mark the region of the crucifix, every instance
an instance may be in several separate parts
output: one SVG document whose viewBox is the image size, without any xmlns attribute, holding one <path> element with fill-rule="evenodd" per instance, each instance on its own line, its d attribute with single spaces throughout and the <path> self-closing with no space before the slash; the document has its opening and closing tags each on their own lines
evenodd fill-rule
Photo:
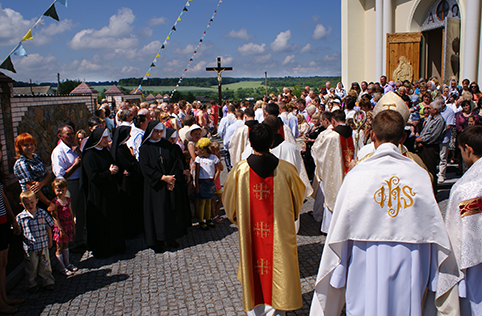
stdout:
<svg viewBox="0 0 482 316">
<path fill-rule="evenodd" d="M 217 67 L 208 67 L 207 66 L 206 71 L 214 71 L 217 73 L 218 85 L 218 103 L 221 108 L 222 100 L 222 87 L 221 80 L 222 82 L 221 73 L 224 71 L 230 71 L 234 68 L 230 67 L 221 67 L 221 57 L 217 57 Z"/>
</svg>

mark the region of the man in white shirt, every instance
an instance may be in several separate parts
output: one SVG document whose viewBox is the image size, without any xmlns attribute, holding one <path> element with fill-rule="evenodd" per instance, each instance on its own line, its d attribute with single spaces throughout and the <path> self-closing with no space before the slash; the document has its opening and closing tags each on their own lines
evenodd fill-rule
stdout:
<svg viewBox="0 0 482 316">
<path fill-rule="evenodd" d="M 294 137 L 297 138 L 299 134 L 298 125 L 298 121 L 296 117 L 287 111 L 287 106 L 285 102 L 281 101 L 278 103 L 280 115 L 279 113 L 279 116 L 285 125 L 287 125 L 290 129 Z"/>
<path fill-rule="evenodd" d="M 218 131 L 218 136 L 223 139 L 225 135 L 227 127 L 236 121 L 236 118 L 234 114 L 235 109 L 234 105 L 230 105 L 226 108 L 228 109 L 227 115 L 220 120 Z"/>
<path fill-rule="evenodd" d="M 65 178 L 68 183 L 68 188 L 70 193 L 71 203 L 71 209 L 75 218 L 76 232 L 73 242 L 76 247 L 72 251 L 80 250 L 84 247 L 86 242 L 84 234 L 85 224 L 85 206 L 84 199 L 81 192 L 79 183 L 81 172 L 80 168 L 81 164 L 80 152 L 77 147 L 74 147 L 75 132 L 71 126 L 64 124 L 58 128 L 58 136 L 60 141 L 51 153 L 51 159 L 52 171 L 57 178 Z"/>
<path fill-rule="evenodd" d="M 244 119 L 243 121 L 244 113 L 242 110 L 237 110 L 235 113 L 236 121 L 235 121 L 227 127 L 226 132 L 223 139 L 224 148 L 226 156 L 226 160 L 227 170 L 230 171 L 232 166 L 231 164 L 231 160 L 229 150 L 230 141 L 236 130 L 240 127 L 244 125 Z"/>
</svg>

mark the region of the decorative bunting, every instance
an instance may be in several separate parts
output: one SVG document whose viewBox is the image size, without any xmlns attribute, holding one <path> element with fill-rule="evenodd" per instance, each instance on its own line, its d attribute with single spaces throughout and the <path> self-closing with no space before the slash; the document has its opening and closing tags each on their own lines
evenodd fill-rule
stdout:
<svg viewBox="0 0 482 316">
<path fill-rule="evenodd" d="M 54 1 L 43 15 L 39 17 L 33 25 L 13 50 L 9 53 L 0 66 L 0 68 L 6 69 L 14 73 L 17 73 L 14 67 L 11 59 L 11 55 L 23 57 L 27 56 L 27 52 L 23 46 L 22 42 L 28 40 L 33 40 L 32 29 L 36 29 L 43 24 L 44 20 L 43 16 L 47 16 L 51 17 L 59 22 L 59 18 L 55 9 L 55 3 L 58 2 L 67 7 L 67 0 L 54 0 Z"/>
<path fill-rule="evenodd" d="M 213 20 L 219 8 L 220 3 L 222 3 L 222 0 L 219 0 L 219 1 L 213 14 L 210 19 L 209 23 L 204 31 L 202 36 L 198 44 L 194 50 L 194 52 L 190 58 L 188 63 L 186 67 L 177 84 L 173 90 L 172 91 L 170 97 L 172 98 L 177 89 L 181 83 L 183 79 L 184 74 L 187 72 L 194 58 L 203 42 L 207 30 L 210 26 L 210 23 L 214 21 Z M 191 1 L 193 0 L 188 0 Z"/>
<path fill-rule="evenodd" d="M 44 16 L 48 16 L 58 21 L 59 21 L 59 18 L 56 11 L 55 7 L 55 3 L 56 2 L 52 3 L 48 10 L 44 13 Z"/>
<path fill-rule="evenodd" d="M 21 41 L 29 40 L 33 40 L 33 37 L 31 33 L 32 29 L 29 29 L 27 33 L 22 39 Z"/>
<path fill-rule="evenodd" d="M 183 7 L 183 8 L 179 15 L 170 31 L 167 36 L 158 52 L 155 57 L 149 68 L 149 69 L 144 77 L 141 81 L 147 80 L 147 77 L 152 75 L 150 74 L 152 67 L 155 67 L 155 64 L 160 56 L 160 55 L 165 48 L 165 46 L 170 39 L 170 36 L 174 33 L 172 32 L 177 31 L 176 26 L 179 21 L 181 21 L 181 18 L 184 14 L 184 12 L 188 12 L 187 7 L 189 7 L 192 0 L 188 0 Z M 133 93 L 135 93 L 139 90 L 141 90 L 141 83 L 134 91 Z"/>
<path fill-rule="evenodd" d="M 32 28 L 37 28 L 41 25 L 42 25 L 44 21 L 43 14 L 35 23 Z"/>
<path fill-rule="evenodd" d="M 14 73 L 16 73 L 16 71 L 11 60 L 11 58 L 9 54 L 5 60 L 4 60 L 0 66 L 0 68 L 6 69 Z"/>
<path fill-rule="evenodd" d="M 67 6 L 67 0 L 58 0 L 54 1 L 57 2 L 65 6 L 66 8 Z"/>
<path fill-rule="evenodd" d="M 27 56 L 27 53 L 23 46 L 21 42 L 17 45 L 17 46 L 12 52 L 11 54 L 23 57 Z"/>
</svg>

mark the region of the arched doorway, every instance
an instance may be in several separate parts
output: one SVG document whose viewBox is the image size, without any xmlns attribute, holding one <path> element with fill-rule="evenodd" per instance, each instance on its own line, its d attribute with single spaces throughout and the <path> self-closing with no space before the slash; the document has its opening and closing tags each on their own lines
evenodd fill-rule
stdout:
<svg viewBox="0 0 482 316">
<path fill-rule="evenodd" d="M 435 77 L 442 79 L 443 83 L 448 83 L 452 77 L 459 78 L 460 66 L 460 10 L 456 0 L 435 0 L 426 12 L 421 28 L 422 35 L 420 63 L 420 72 L 421 76 L 426 78 Z"/>
</svg>

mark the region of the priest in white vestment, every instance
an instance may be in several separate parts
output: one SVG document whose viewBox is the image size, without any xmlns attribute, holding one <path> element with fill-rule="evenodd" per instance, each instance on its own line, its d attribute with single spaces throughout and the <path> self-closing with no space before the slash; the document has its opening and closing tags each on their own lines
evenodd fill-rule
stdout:
<svg viewBox="0 0 482 316">
<path fill-rule="evenodd" d="M 341 110 L 337 110 L 332 113 L 331 122 L 334 129 L 328 129 L 319 134 L 315 142 L 312 147 L 312 155 L 316 165 L 315 174 L 322 183 L 322 189 L 324 201 L 324 207 L 323 218 L 321 226 L 321 232 L 328 233 L 334 206 L 337 194 L 345 176 L 349 169 L 349 164 L 354 158 L 354 145 L 352 137 L 352 128 L 345 124 L 345 113 Z"/>
<path fill-rule="evenodd" d="M 254 117 L 255 115 L 253 109 L 247 108 L 244 112 L 244 125 L 236 129 L 236 130 L 231 138 L 229 145 L 229 152 L 231 160 L 231 165 L 234 166 L 237 162 L 241 160 L 243 152 L 249 144 L 249 130 L 256 124 L 258 124 Z"/>
<path fill-rule="evenodd" d="M 346 302 L 346 315 L 383 316 L 421 316 L 425 290 L 437 290 L 437 280 L 441 264 L 448 258 L 453 258 L 451 246 L 438 205 L 432 193 L 430 179 L 427 173 L 414 162 L 401 154 L 397 147 L 403 136 L 404 119 L 397 111 L 385 110 L 374 117 L 371 135 L 376 149 L 373 155 L 358 163 L 346 176 L 338 194 L 334 208 L 332 220 L 326 240 L 316 281 L 310 315 L 340 315 Z M 436 298 L 441 301 L 445 293 L 437 291 Z M 457 315 L 458 307 L 454 307 L 452 315 Z"/>
<path fill-rule="evenodd" d="M 451 189 L 445 220 L 447 229 L 461 276 L 457 279 L 449 275 L 441 275 L 438 287 L 441 291 L 458 283 L 461 311 L 461 315 L 465 316 L 474 315 L 482 315 L 482 287 L 481 283 L 482 277 L 482 158 L 482 126 L 473 126 L 463 131 L 458 138 L 459 145 L 464 161 L 469 168 Z"/>
</svg>

